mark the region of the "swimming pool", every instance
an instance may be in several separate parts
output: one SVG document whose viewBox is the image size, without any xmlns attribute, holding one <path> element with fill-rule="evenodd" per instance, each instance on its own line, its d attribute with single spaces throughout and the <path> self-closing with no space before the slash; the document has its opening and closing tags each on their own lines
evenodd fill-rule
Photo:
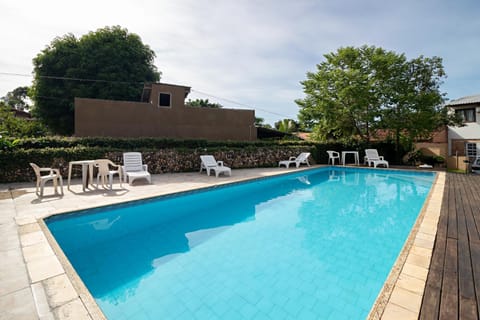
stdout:
<svg viewBox="0 0 480 320">
<path fill-rule="evenodd" d="M 105 314 L 110 319 L 294 319 L 364 319 L 368 313 L 407 237 L 429 191 L 434 177 L 432 173 L 414 173 L 398 171 L 340 168 L 323 168 L 202 191 L 52 217 L 46 221 L 53 235 Z"/>
</svg>

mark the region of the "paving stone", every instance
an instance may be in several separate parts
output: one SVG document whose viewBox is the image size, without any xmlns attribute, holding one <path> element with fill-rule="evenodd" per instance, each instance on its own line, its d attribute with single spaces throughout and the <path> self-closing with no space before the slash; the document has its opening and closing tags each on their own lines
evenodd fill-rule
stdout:
<svg viewBox="0 0 480 320">
<path fill-rule="evenodd" d="M 40 225 L 37 223 L 31 223 L 29 224 L 25 224 L 18 227 L 18 233 L 21 235 L 33 232 L 40 231 Z"/>
<path fill-rule="evenodd" d="M 29 246 L 43 242 L 47 242 L 47 240 L 45 236 L 42 231 L 34 231 L 36 232 L 32 232 L 20 235 L 20 240 L 23 247 Z"/>
<path fill-rule="evenodd" d="M 56 319 L 61 320 L 92 320 L 88 313 L 85 307 L 82 303 L 80 299 L 76 299 L 71 302 L 54 309 L 54 314 Z"/>
<path fill-rule="evenodd" d="M 64 273 L 64 270 L 56 256 L 47 256 L 49 257 L 44 257 L 27 262 L 27 268 L 30 278 L 33 283 L 47 279 L 58 275 Z"/>
<path fill-rule="evenodd" d="M 51 307 L 55 308 L 73 300 L 79 297 L 79 296 L 65 273 L 61 275 L 48 279 L 43 282 L 48 301 Z"/>
<path fill-rule="evenodd" d="M 39 316 L 41 317 L 48 316 L 49 313 L 50 315 L 50 310 L 44 288 L 41 282 L 38 282 L 31 285 L 32 293 L 33 294 L 36 307 Z"/>
<path fill-rule="evenodd" d="M 417 320 L 418 318 L 418 314 L 407 309 L 401 307 L 392 303 L 388 303 L 388 304 L 381 318 L 381 320 Z"/>
<path fill-rule="evenodd" d="M 28 262 L 41 258 L 47 257 L 50 256 L 54 256 L 54 253 L 52 249 L 49 244 L 45 241 L 46 242 L 41 242 L 30 246 L 24 247 L 22 248 L 25 261 Z"/>
<path fill-rule="evenodd" d="M 30 287 L 29 286 L 26 288 L 0 297 L 0 320 L 30 320 L 39 319 L 36 311 L 32 294 Z"/>
</svg>

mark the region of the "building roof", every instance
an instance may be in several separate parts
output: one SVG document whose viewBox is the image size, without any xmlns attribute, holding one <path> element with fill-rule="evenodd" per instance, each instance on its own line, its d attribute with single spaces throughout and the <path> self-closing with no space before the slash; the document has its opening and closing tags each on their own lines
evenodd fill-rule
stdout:
<svg viewBox="0 0 480 320">
<path fill-rule="evenodd" d="M 480 94 L 478 94 L 476 95 L 467 96 L 454 100 L 451 101 L 446 105 L 451 106 L 460 105 L 464 105 L 471 104 L 480 103 Z"/>
</svg>

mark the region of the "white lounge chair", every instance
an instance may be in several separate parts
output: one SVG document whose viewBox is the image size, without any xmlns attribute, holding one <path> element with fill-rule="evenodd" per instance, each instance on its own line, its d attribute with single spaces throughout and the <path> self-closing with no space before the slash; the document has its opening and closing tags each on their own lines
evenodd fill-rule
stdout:
<svg viewBox="0 0 480 320">
<path fill-rule="evenodd" d="M 331 161 L 333 166 L 334 164 L 335 166 L 335 159 L 338 159 L 339 165 L 340 163 L 340 153 L 335 151 L 329 150 L 327 151 L 329 158 L 327 164 L 330 164 Z"/>
<path fill-rule="evenodd" d="M 364 164 L 366 164 L 369 166 L 373 165 L 375 168 L 379 165 L 383 165 L 388 168 L 389 167 L 389 163 L 385 160 L 383 156 L 379 156 L 378 153 L 377 149 L 366 149 L 365 152 Z"/>
<path fill-rule="evenodd" d="M 99 181 L 101 177 L 102 181 L 102 186 L 105 187 L 106 179 L 108 176 L 108 181 L 110 190 L 112 190 L 113 182 L 113 175 L 118 174 L 120 183 L 120 187 L 122 187 L 122 177 L 121 166 L 115 164 L 111 161 L 107 159 L 98 159 L 94 161 L 94 166 L 98 169 L 97 180 L 97 190 L 99 186 Z M 111 170 L 110 168 L 115 166 L 116 170 Z"/>
<path fill-rule="evenodd" d="M 200 170 L 201 173 L 204 168 L 206 171 L 208 176 L 210 176 L 210 172 L 213 170 L 214 171 L 217 178 L 221 173 L 230 175 L 231 177 L 231 168 L 230 168 L 224 165 L 223 161 L 216 161 L 214 157 L 211 155 L 201 155 L 200 157 L 201 161 Z"/>
<path fill-rule="evenodd" d="M 143 178 L 147 179 L 150 184 L 151 182 L 151 176 L 147 169 L 147 165 L 142 163 L 142 157 L 141 153 L 137 152 L 128 152 L 123 154 L 123 163 L 122 170 L 124 175 L 125 181 L 132 185 L 133 181 L 137 179 Z"/>
<path fill-rule="evenodd" d="M 58 169 L 46 168 L 41 168 L 34 163 L 30 163 L 30 165 L 33 169 L 35 173 L 36 177 L 36 193 L 39 197 L 43 197 L 45 183 L 52 180 L 54 188 L 55 194 L 58 194 L 57 188 L 58 184 L 58 180 L 60 182 L 61 194 L 63 196 L 63 182 L 62 177 Z M 48 172 L 48 174 L 42 176 L 40 172 Z M 40 187 L 40 193 L 38 192 Z"/>
<path fill-rule="evenodd" d="M 288 169 L 290 164 L 295 164 L 298 169 L 301 164 L 307 164 L 305 165 L 310 166 L 309 161 L 308 163 L 308 158 L 310 155 L 311 154 L 307 152 L 303 152 L 305 153 L 302 153 L 296 157 L 290 157 L 289 160 L 287 160 L 279 161 L 279 167 L 283 165 L 287 167 Z"/>
</svg>

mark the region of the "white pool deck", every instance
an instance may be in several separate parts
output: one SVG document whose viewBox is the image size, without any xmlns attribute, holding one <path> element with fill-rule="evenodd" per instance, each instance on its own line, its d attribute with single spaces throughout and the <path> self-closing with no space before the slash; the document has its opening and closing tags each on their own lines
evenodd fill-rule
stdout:
<svg viewBox="0 0 480 320">
<path fill-rule="evenodd" d="M 91 297 L 82 287 L 65 258 L 58 250 L 48 234 L 44 232 L 43 218 L 60 213 L 91 208 L 174 193 L 269 176 L 306 169 L 270 168 L 232 170 L 232 177 L 216 177 L 196 172 L 152 175 L 152 185 L 142 181 L 136 181 L 134 187 L 124 183 L 121 190 L 115 177 L 113 191 L 91 188 L 83 193 L 80 179 L 72 181 L 71 191 L 67 190 L 65 182 L 63 197 L 53 195 L 53 186 L 46 187 L 44 198 L 38 199 L 33 183 L 22 183 L 0 184 L 0 319 L 29 319 L 105 319 Z M 440 172 L 424 208 L 377 301 L 369 316 L 372 319 L 417 319 L 421 302 L 434 242 L 443 193 L 445 173 Z"/>
</svg>

